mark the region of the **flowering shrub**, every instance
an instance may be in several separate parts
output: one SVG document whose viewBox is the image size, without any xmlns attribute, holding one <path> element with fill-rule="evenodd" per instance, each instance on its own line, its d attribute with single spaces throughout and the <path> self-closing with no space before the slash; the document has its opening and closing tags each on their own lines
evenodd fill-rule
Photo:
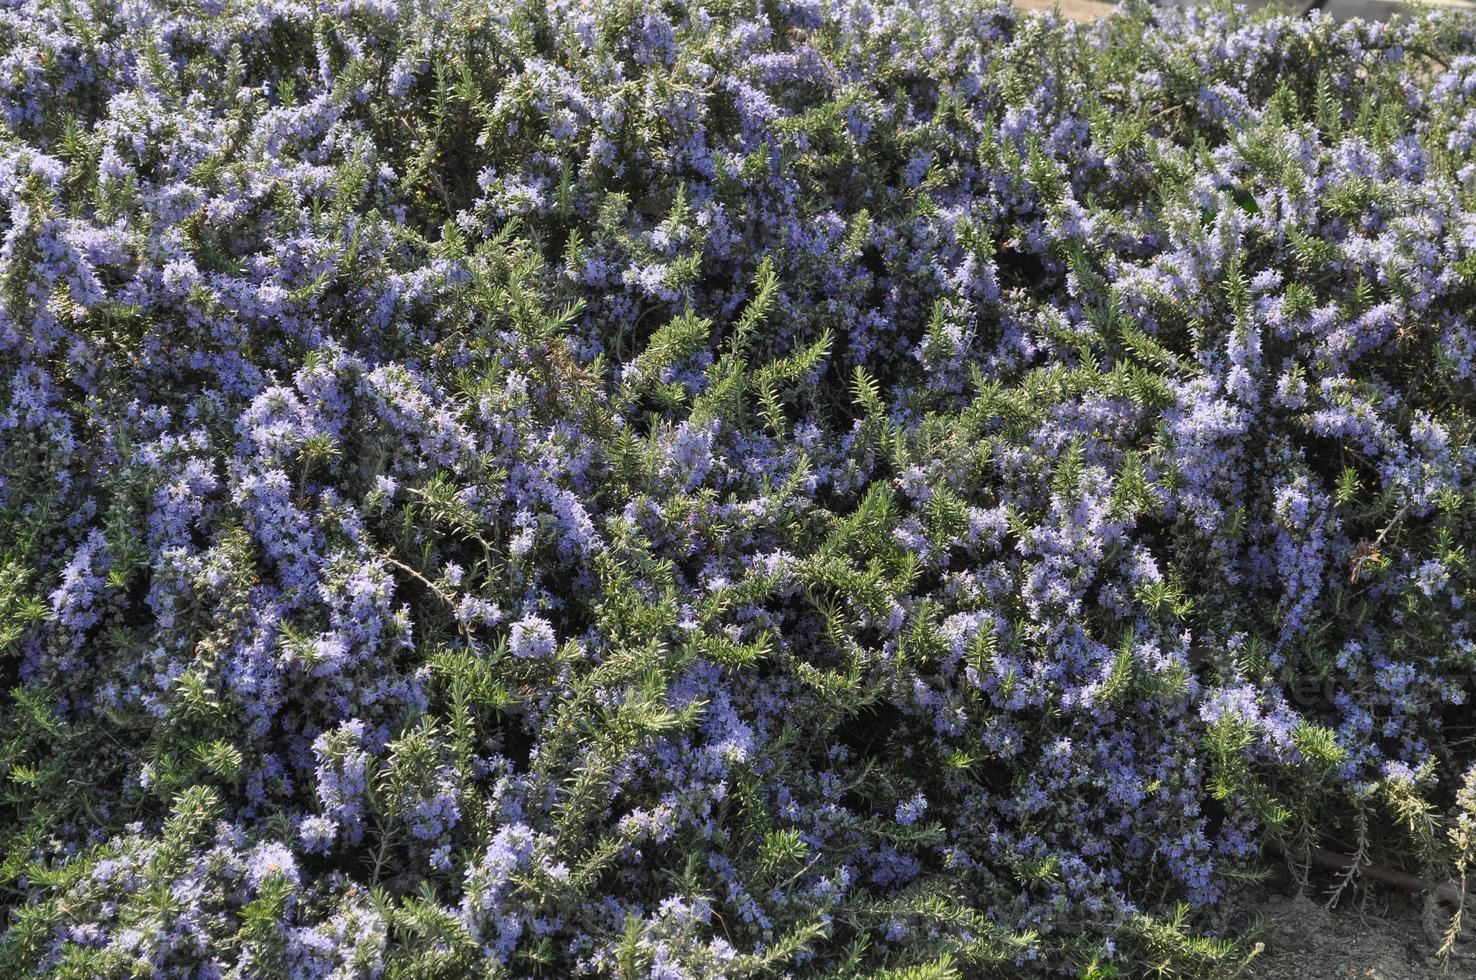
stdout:
<svg viewBox="0 0 1476 980">
<path fill-rule="evenodd" d="M 1476 532 L 1476 24 L 1448 15 L 1389 25 L 1135 6 L 1087 28 L 994 5 L 814 0 L 33 1 L 0 5 L 0 615 L 6 976 L 971 976 L 1155 966 L 1197 978 L 1234 967 L 1242 952 L 1206 914 L 1271 843 L 1294 855 L 1325 842 L 1432 875 L 1469 862 L 1473 581 L 1467 547 Z"/>
</svg>

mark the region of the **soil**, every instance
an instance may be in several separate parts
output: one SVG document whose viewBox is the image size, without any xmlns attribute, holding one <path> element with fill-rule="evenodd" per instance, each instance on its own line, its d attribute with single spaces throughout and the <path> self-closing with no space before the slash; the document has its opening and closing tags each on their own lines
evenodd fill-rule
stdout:
<svg viewBox="0 0 1476 980">
<path fill-rule="evenodd" d="M 1105 15 L 1115 7 L 1115 2 L 1102 2 L 1102 0 L 1059 0 L 1059 4 L 1054 0 L 1015 0 L 1015 6 L 1022 10 L 1037 10 L 1048 11 L 1059 5 L 1063 16 L 1073 21 L 1089 21 Z"/>
<path fill-rule="evenodd" d="M 1240 927 L 1265 949 L 1247 965 L 1242 977 L 1254 980 L 1476 980 L 1476 948 L 1476 909 L 1467 909 L 1465 930 L 1456 947 L 1458 954 L 1442 965 L 1435 955 L 1451 909 L 1441 904 L 1433 937 L 1425 930 L 1421 897 L 1376 886 L 1356 890 L 1350 887 L 1335 908 L 1326 905 L 1331 880 L 1315 878 L 1300 895 L 1291 879 L 1285 877 L 1239 895 L 1233 915 Z"/>
<path fill-rule="evenodd" d="M 1434 944 L 1425 937 L 1416 904 L 1405 896 L 1393 896 L 1386 910 L 1349 908 L 1325 909 L 1322 903 L 1307 896 L 1288 898 L 1272 895 L 1259 909 L 1264 927 L 1258 940 L 1266 946 L 1264 952 L 1249 964 L 1244 976 L 1266 980 L 1363 980 L 1422 980 L 1440 975 L 1438 962 L 1433 958 Z M 1461 961 L 1451 961 L 1449 976 L 1476 976 L 1468 970 L 1457 974 L 1456 969 L 1468 965 Z"/>
</svg>

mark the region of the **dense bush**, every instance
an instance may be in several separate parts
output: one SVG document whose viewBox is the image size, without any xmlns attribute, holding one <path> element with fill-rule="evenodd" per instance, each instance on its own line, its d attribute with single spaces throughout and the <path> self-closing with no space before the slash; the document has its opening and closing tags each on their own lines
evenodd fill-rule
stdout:
<svg viewBox="0 0 1476 980">
<path fill-rule="evenodd" d="M 1015 976 L 1026 970 L 1207 975 L 1238 960 L 1209 913 L 1270 843 L 1295 857 L 1318 842 L 1440 877 L 1469 862 L 1475 649 L 1468 547 L 1476 530 L 1476 38 L 1471 21 L 1436 16 L 1395 26 L 1133 8 L 1088 28 L 974 2 L 543 0 L 10 0 L 0 5 L 0 641 L 3 645 L 3 974 L 214 976 Z"/>
</svg>

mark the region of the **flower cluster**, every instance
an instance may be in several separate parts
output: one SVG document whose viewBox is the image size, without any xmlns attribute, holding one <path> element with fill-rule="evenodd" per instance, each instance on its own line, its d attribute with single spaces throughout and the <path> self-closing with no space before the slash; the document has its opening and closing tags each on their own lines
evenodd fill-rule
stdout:
<svg viewBox="0 0 1476 980">
<path fill-rule="evenodd" d="M 7 779 L 0 973 L 337 976 L 987 976 L 1168 963 L 1191 977 L 1235 968 L 1237 946 L 1195 932 L 1263 847 L 1355 838 L 1388 863 L 1445 859 L 1407 817 L 1471 804 L 1467 677 L 1476 669 L 1476 414 L 1476 22 L 1450 13 L 1383 25 L 1131 3 L 1090 27 L 989 2 L 456 0 L 217 0 L 201 4 L 37 0 L 0 5 L 0 761 Z"/>
</svg>

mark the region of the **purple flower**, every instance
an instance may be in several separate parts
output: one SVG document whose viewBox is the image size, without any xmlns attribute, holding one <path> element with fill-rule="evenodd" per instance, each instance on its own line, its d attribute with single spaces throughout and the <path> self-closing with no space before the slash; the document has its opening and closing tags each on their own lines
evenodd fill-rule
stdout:
<svg viewBox="0 0 1476 980">
<path fill-rule="evenodd" d="M 923 814 L 927 810 L 928 802 L 922 793 L 918 793 L 909 799 L 899 803 L 896 809 L 896 821 L 903 826 L 912 826 Z"/>
<path fill-rule="evenodd" d="M 523 658 L 544 658 L 552 655 L 556 645 L 553 629 L 547 621 L 536 615 L 529 615 L 511 625 L 509 637 L 509 648 L 513 656 Z"/>
</svg>

